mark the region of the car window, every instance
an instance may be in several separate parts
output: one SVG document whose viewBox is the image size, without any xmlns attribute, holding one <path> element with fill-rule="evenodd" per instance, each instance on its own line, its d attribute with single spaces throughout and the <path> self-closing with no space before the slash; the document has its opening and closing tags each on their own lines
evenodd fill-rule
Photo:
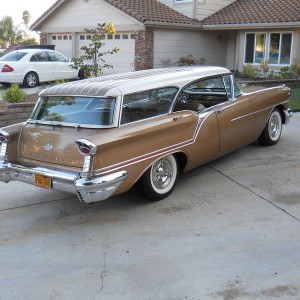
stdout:
<svg viewBox="0 0 300 300">
<path fill-rule="evenodd" d="M 78 125 L 113 125 L 113 120 L 115 104 L 115 98 L 82 97 L 66 96 L 52 96 L 50 97 L 44 97 L 40 98 L 36 108 L 31 117 L 32 120 L 64 122 L 65 123 L 74 123 Z"/>
<path fill-rule="evenodd" d="M 11 52 L 5 55 L 0 58 L 0 61 L 18 61 L 22 58 L 28 53 L 26 52 L 22 52 L 14 51 L 16 52 Z"/>
<path fill-rule="evenodd" d="M 121 124 L 124 124 L 156 116 L 168 113 L 171 104 L 174 98 L 178 91 L 178 88 L 174 87 L 168 87 L 164 88 L 156 89 L 144 91 L 137 93 L 124 96 L 123 101 L 123 107 L 122 111 Z"/>
<path fill-rule="evenodd" d="M 62 55 L 58 54 L 60 53 L 52 52 L 47 52 L 48 55 L 50 59 L 50 61 L 61 62 L 66 62 L 66 58 Z"/>
<path fill-rule="evenodd" d="M 197 111 L 222 103 L 228 100 L 227 88 L 222 75 L 217 77 L 209 78 L 200 80 L 192 83 L 183 88 L 184 89 L 180 92 L 175 105 L 174 108 L 176 111 L 185 109 Z M 185 103 L 187 105 L 181 105 Z"/>
<path fill-rule="evenodd" d="M 48 57 L 46 52 L 39 52 L 35 54 L 31 57 L 30 61 L 33 62 L 45 62 L 49 61 Z"/>
</svg>

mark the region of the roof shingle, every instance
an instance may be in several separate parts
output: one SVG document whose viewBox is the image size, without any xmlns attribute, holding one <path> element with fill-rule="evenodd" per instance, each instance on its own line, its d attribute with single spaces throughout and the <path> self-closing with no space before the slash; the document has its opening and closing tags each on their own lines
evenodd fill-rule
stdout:
<svg viewBox="0 0 300 300">
<path fill-rule="evenodd" d="M 140 22 L 144 24 L 154 23 L 164 25 L 184 25 L 197 26 L 201 24 L 201 22 L 195 19 L 193 19 L 180 13 L 168 6 L 163 4 L 156 0 L 103 0 L 106 2 L 115 7 L 134 18 Z M 54 12 L 59 6 L 68 1 L 69 0 L 57 0 L 52 6 L 33 23 L 30 27 L 31 30 L 37 30 L 43 20 L 48 17 L 48 15 Z"/>
<path fill-rule="evenodd" d="M 189 25 L 196 24 L 201 24 L 198 20 L 190 18 L 176 11 L 168 6 L 163 4 L 156 0 L 103 0 L 106 2 L 117 8 L 141 22 L 143 23 L 152 22 L 160 23 L 185 24 Z"/>
<path fill-rule="evenodd" d="M 300 0 L 237 0 L 219 11 L 203 20 L 202 23 L 205 25 L 219 25 L 236 24 L 279 23 L 283 23 L 300 22 Z"/>
</svg>

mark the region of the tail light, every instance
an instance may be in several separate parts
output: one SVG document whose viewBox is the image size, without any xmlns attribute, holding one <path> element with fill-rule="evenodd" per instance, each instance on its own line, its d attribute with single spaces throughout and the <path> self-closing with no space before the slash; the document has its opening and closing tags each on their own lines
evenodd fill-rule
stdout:
<svg viewBox="0 0 300 300">
<path fill-rule="evenodd" d="M 0 162 L 5 162 L 7 159 L 8 152 L 9 134 L 4 131 L 0 129 Z"/>
<path fill-rule="evenodd" d="M 79 152 L 83 155 L 84 155 L 84 164 L 83 164 L 81 176 L 85 178 L 91 176 L 93 173 L 93 168 L 94 156 L 96 153 L 97 149 L 96 145 L 92 143 L 87 140 L 83 139 L 80 139 L 76 141 L 76 142 L 79 148 Z"/>
<path fill-rule="evenodd" d="M 3 65 L 5 66 L 3 67 L 1 72 L 13 72 L 14 70 L 12 67 L 6 64 L 7 65 Z"/>
</svg>

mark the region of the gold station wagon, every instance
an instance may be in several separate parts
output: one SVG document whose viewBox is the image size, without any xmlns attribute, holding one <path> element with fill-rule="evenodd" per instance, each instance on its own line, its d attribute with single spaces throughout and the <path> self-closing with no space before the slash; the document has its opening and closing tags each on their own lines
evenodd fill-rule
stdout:
<svg viewBox="0 0 300 300">
<path fill-rule="evenodd" d="M 186 67 L 182 68 L 157 69 L 105 76 L 62 84 L 42 90 L 29 121 L 0 129 L 0 181 L 7 182 L 16 180 L 41 187 L 76 194 L 80 200 L 89 203 L 99 201 L 124 192 L 135 186 L 142 196 L 152 200 L 159 200 L 168 196 L 173 190 L 180 172 L 190 170 L 222 156 L 257 140 L 267 146 L 276 144 L 280 138 L 283 124 L 287 124 L 292 114 L 289 108 L 290 89 L 284 86 L 255 90 L 241 91 L 229 70 L 219 67 Z"/>
</svg>

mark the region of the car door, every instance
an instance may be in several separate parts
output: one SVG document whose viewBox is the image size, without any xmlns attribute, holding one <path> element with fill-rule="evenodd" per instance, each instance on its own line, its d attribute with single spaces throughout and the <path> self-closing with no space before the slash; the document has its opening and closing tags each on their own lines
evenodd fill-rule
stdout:
<svg viewBox="0 0 300 300">
<path fill-rule="evenodd" d="M 53 67 L 46 52 L 47 51 L 42 51 L 35 53 L 30 59 L 30 69 L 38 74 L 39 80 L 41 82 L 52 80 Z"/>
<path fill-rule="evenodd" d="M 254 141 L 257 137 L 256 131 L 253 129 L 255 125 L 256 119 L 253 113 L 253 108 L 250 102 L 242 96 L 240 91 L 234 81 L 233 76 L 223 76 L 224 87 L 225 87 L 228 97 L 228 101 L 217 105 L 214 108 L 218 120 L 220 136 L 220 151 L 223 154 L 228 153 L 246 145 Z"/>
<path fill-rule="evenodd" d="M 59 53 L 50 51 L 47 52 L 47 53 L 51 62 L 53 70 L 52 79 L 52 80 L 65 79 L 75 78 L 76 76 L 76 72 L 74 69 L 70 68 L 70 63 L 68 59 Z"/>
</svg>

